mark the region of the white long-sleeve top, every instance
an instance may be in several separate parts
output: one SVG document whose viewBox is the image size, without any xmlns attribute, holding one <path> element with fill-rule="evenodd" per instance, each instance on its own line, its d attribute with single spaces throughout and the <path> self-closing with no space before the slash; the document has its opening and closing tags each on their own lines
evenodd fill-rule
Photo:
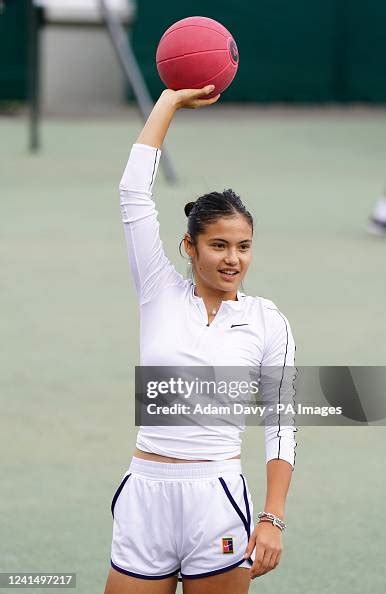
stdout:
<svg viewBox="0 0 386 594">
<path fill-rule="evenodd" d="M 165 254 L 159 232 L 158 212 L 152 199 L 152 190 L 158 167 L 161 151 L 148 145 L 134 144 L 119 187 L 122 218 L 127 245 L 129 262 L 140 306 L 140 366 L 294 366 L 295 345 L 288 321 L 272 302 L 264 298 L 248 296 L 238 291 L 236 300 L 224 300 L 209 327 L 204 300 L 196 295 L 194 283 L 177 272 Z M 246 426 L 193 426 L 140 426 L 136 446 L 144 451 L 181 459 L 223 460 L 241 454 L 241 434 Z M 294 466 L 296 442 L 294 436 L 295 426 L 282 426 L 278 417 L 278 424 L 265 426 L 265 446 L 266 462 L 272 459 L 284 459 Z M 248 324 L 231 328 L 236 324 Z"/>
</svg>

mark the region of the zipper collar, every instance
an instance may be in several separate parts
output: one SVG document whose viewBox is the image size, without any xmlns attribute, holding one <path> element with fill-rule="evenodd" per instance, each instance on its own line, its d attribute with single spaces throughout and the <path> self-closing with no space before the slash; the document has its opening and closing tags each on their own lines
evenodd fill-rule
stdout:
<svg viewBox="0 0 386 594">
<path fill-rule="evenodd" d="M 241 310 L 243 307 L 243 299 L 245 296 L 245 294 L 238 290 L 237 293 L 237 300 L 229 300 L 221 301 L 218 311 L 220 311 L 220 309 L 227 308 L 237 311 Z M 191 281 L 190 294 L 192 299 L 200 308 L 204 308 L 206 314 L 206 310 L 203 298 L 196 295 L 195 292 L 196 285 Z"/>
</svg>

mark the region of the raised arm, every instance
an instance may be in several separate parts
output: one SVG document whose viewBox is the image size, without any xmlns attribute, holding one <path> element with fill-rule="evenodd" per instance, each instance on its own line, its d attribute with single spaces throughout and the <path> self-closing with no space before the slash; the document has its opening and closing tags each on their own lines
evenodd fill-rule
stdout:
<svg viewBox="0 0 386 594">
<path fill-rule="evenodd" d="M 144 127 L 137 140 L 137 143 L 149 145 L 159 149 L 162 145 L 171 122 L 176 111 L 181 108 L 188 108 L 193 109 L 213 104 L 217 101 L 220 95 L 208 100 L 204 97 L 210 94 L 214 88 L 213 84 L 200 89 L 186 89 L 178 91 L 174 91 L 169 89 L 164 90 L 154 107 Z"/>
<path fill-rule="evenodd" d="M 184 107 L 191 108 L 202 107 L 216 102 L 219 96 L 208 100 L 202 98 L 212 92 L 213 88 L 209 86 L 203 89 L 174 91 L 168 89 L 163 92 L 154 107 L 132 150 L 119 186 L 121 211 L 128 251 L 129 264 L 132 272 L 137 293 L 141 303 L 149 301 L 167 286 L 180 283 L 183 279 L 165 255 L 159 233 L 159 226 L 155 204 L 151 196 L 161 154 L 160 149 L 174 115 L 178 109 Z"/>
</svg>

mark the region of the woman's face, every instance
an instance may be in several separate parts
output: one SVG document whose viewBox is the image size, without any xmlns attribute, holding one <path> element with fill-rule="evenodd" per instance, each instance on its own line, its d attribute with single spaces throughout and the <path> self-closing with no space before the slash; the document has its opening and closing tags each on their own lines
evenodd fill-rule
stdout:
<svg viewBox="0 0 386 594">
<path fill-rule="evenodd" d="M 235 293 L 238 289 L 247 272 L 252 259 L 252 230 L 247 220 L 241 214 L 230 217 L 224 217 L 206 226 L 205 232 L 200 234 L 197 239 L 197 246 L 193 246 L 189 241 L 189 233 L 185 237 L 185 248 L 192 261 L 196 283 L 218 291 Z"/>
</svg>

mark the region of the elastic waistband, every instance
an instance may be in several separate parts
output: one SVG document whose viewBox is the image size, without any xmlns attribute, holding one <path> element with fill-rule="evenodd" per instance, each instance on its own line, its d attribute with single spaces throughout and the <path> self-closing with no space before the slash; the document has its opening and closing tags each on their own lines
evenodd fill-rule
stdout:
<svg viewBox="0 0 386 594">
<path fill-rule="evenodd" d="M 240 459 L 231 459 L 219 461 L 181 463 L 173 463 L 157 462 L 134 457 L 132 459 L 128 472 L 148 478 L 153 479 L 177 479 L 181 480 L 188 479 L 214 478 L 226 474 L 241 474 L 242 472 Z"/>
</svg>

